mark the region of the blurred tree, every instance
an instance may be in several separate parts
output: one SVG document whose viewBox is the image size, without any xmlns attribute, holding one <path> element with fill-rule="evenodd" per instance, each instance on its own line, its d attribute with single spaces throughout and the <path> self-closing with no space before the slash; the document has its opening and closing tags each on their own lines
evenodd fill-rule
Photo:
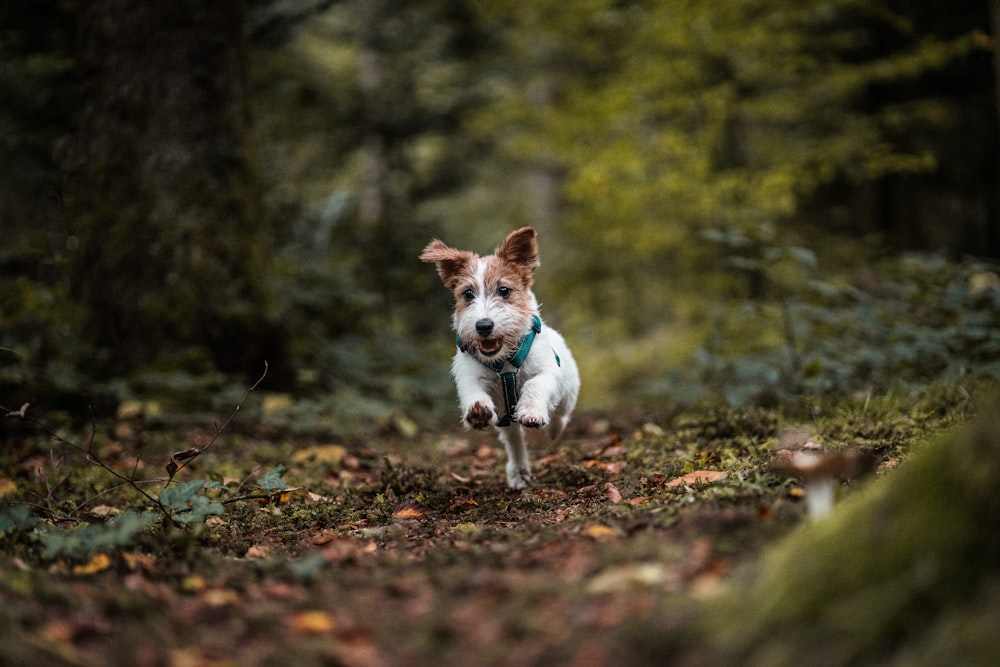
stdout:
<svg viewBox="0 0 1000 667">
<path fill-rule="evenodd" d="M 275 233 L 293 272 L 306 265 L 340 293 L 331 296 L 336 305 L 315 314 L 333 336 L 373 330 L 414 335 L 439 320 L 418 304 L 430 289 L 438 289 L 433 274 L 410 262 L 442 223 L 433 202 L 463 183 L 476 146 L 461 133 L 464 114 L 482 96 L 472 83 L 477 55 L 486 46 L 467 3 L 457 0 L 430 0 L 402 5 L 376 0 L 335 2 L 287 34 L 280 44 L 260 42 L 254 50 L 255 112 L 263 147 L 263 175 L 274 203 L 286 213 Z"/>
<path fill-rule="evenodd" d="M 696 287 L 703 297 L 736 288 L 752 296 L 763 296 L 759 265 L 771 248 L 791 245 L 832 230 L 860 237 L 878 231 L 900 247 L 946 246 L 958 251 L 970 242 L 984 248 L 975 232 L 998 214 L 995 197 L 984 186 L 996 168 L 994 135 L 982 118 L 990 106 L 972 80 L 982 80 L 983 51 L 977 50 L 985 23 L 982 5 L 963 4 L 961 14 L 944 23 L 935 20 L 954 11 L 953 5 L 916 8 L 886 3 L 807 1 L 792 6 L 773 0 L 669 3 L 595 0 L 569 7 L 544 0 L 527 7 L 519 3 L 481 3 L 482 10 L 505 35 L 504 57 L 513 60 L 495 103 L 482 111 L 477 128 L 500 139 L 507 155 L 525 162 L 555 162 L 565 175 L 567 241 L 580 251 L 564 278 L 569 285 L 588 275 L 590 312 L 607 304 L 623 304 L 621 316 L 629 334 L 662 319 L 679 300 L 663 291 L 635 289 L 656 275 L 681 287 Z M 531 43 L 544 39 L 553 42 L 557 94 L 544 105 L 531 104 Z M 906 189 L 934 174 L 938 211 L 950 197 L 968 197 L 959 223 L 923 216 L 910 201 L 926 207 L 931 201 Z M 954 138 L 971 123 L 986 145 L 961 142 L 963 154 L 976 165 L 965 183 L 963 160 L 952 154 Z M 743 284 L 724 279 L 723 262 L 734 254 L 741 260 L 729 266 Z M 957 86 L 944 83 L 958 72 L 970 78 Z"/>
<path fill-rule="evenodd" d="M 106 356 L 108 367 L 121 371 L 149 364 L 153 360 L 207 348 L 219 368 L 257 371 L 268 346 L 267 302 L 263 284 L 268 260 L 267 233 L 255 170 L 249 110 L 243 2 L 236 0 L 197 4 L 155 0 L 138 5 L 120 0 L 98 0 L 78 6 L 75 59 L 84 101 L 75 116 L 75 134 L 64 151 L 66 214 L 72 250 L 71 291 L 81 304 L 84 333 Z"/>
</svg>

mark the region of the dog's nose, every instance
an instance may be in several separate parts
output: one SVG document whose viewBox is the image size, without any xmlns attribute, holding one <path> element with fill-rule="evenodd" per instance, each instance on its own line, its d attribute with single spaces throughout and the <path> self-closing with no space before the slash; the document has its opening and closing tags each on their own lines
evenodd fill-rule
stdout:
<svg viewBox="0 0 1000 667">
<path fill-rule="evenodd" d="M 492 332 L 494 327 L 494 323 L 490 318 L 484 318 L 477 321 L 475 325 L 476 331 L 482 336 L 488 336 Z"/>
</svg>

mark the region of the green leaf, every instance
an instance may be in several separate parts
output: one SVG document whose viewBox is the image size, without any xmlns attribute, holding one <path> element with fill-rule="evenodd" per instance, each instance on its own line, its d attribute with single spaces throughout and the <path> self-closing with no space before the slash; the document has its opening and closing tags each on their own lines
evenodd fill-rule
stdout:
<svg viewBox="0 0 1000 667">
<path fill-rule="evenodd" d="M 31 514 L 27 506 L 21 505 L 11 507 L 0 511 L 0 535 L 4 535 L 8 533 L 19 532 L 29 530 L 35 527 L 39 521 L 38 517 Z"/>
<path fill-rule="evenodd" d="M 281 473 L 288 469 L 284 465 L 279 465 L 261 477 L 257 483 L 263 489 L 269 491 L 275 491 L 287 488 L 287 483 L 281 477 Z"/>
<path fill-rule="evenodd" d="M 117 550 L 132 544 L 136 536 L 150 527 L 158 521 L 160 516 L 153 512 L 138 513 L 134 511 L 127 511 L 105 523 L 83 525 L 70 529 L 53 526 L 36 528 L 37 539 L 46 547 L 46 558 L 66 557 L 76 559 L 87 559 L 100 552 Z"/>
</svg>

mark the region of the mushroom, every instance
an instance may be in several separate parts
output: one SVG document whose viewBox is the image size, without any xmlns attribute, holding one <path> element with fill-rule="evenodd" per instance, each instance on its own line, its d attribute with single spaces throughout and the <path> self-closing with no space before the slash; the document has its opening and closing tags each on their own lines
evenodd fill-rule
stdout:
<svg viewBox="0 0 1000 667">
<path fill-rule="evenodd" d="M 875 458 L 870 454 L 851 448 L 829 451 L 821 449 L 813 443 L 808 442 L 804 445 L 813 449 L 783 450 L 777 452 L 771 463 L 772 469 L 797 477 L 803 482 L 808 514 L 813 521 L 820 521 L 832 512 L 835 495 L 835 483 L 840 479 L 855 479 L 872 470 L 875 465 Z"/>
</svg>

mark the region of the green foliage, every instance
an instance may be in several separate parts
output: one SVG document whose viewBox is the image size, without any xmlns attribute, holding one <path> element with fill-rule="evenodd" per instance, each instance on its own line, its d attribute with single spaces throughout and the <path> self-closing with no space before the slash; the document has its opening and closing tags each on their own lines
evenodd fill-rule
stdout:
<svg viewBox="0 0 1000 667">
<path fill-rule="evenodd" d="M 288 469 L 283 465 L 279 465 L 260 477 L 257 481 L 257 485 L 266 491 L 275 491 L 284 489 L 288 487 L 287 483 L 282 479 L 281 474 Z"/>
<path fill-rule="evenodd" d="M 722 394 L 732 405 L 761 400 L 794 400 L 797 396 L 905 389 L 931 383 L 947 384 L 966 376 L 996 379 L 1000 377 L 1000 282 L 995 267 L 975 261 L 953 264 L 934 256 L 910 255 L 871 274 L 868 288 L 853 283 L 812 280 L 791 281 L 776 287 L 777 302 L 744 301 L 717 313 L 713 333 L 693 357 L 697 381 L 710 393 Z M 678 390 L 675 384 L 666 391 Z"/>
<path fill-rule="evenodd" d="M 153 512 L 144 512 L 126 511 L 105 523 L 85 524 L 72 528 L 64 528 L 52 525 L 36 528 L 34 536 L 46 548 L 45 557 L 49 559 L 62 558 L 77 560 L 85 560 L 101 552 L 115 551 L 132 544 L 137 536 L 149 529 L 161 519 L 160 514 Z"/>
<path fill-rule="evenodd" d="M 200 480 L 192 480 L 163 488 L 159 495 L 159 501 L 164 510 L 168 512 L 171 519 L 180 523 L 201 523 L 210 516 L 224 514 L 224 507 L 220 502 L 211 500 L 203 493 L 206 489 L 217 488 L 218 484 L 214 482 L 207 482 Z"/>
<path fill-rule="evenodd" d="M 513 225 L 536 224 L 543 235 L 539 293 L 548 318 L 566 334 L 585 367 L 584 408 L 642 395 L 690 400 L 724 395 L 732 403 L 810 392 L 843 391 L 970 373 L 992 374 L 996 358 L 990 313 L 983 309 L 940 326 L 924 319 L 907 326 L 904 298 L 840 276 L 880 256 L 885 247 L 998 252 L 988 222 L 995 217 L 996 130 L 981 9 L 944 3 L 862 3 L 852 0 L 693 2 L 425 2 L 249 3 L 242 31 L 235 4 L 206 8 L 175 36 L 178 54 L 197 42 L 220 57 L 159 58 L 145 48 L 130 55 L 127 40 L 175 9 L 162 3 L 105 22 L 125 41 L 69 39 L 113 4 L 82 15 L 79 3 L 15 2 L 4 8 L 0 110 L 4 234 L 0 254 L 0 380 L 23 400 L 52 396 L 101 413 L 126 400 L 168 396 L 172 407 L 186 408 L 228 391 L 219 370 L 239 375 L 268 357 L 274 368 L 270 387 L 304 397 L 278 419 L 281 427 L 340 432 L 383 427 L 399 410 L 441 414 L 452 407 L 445 371 L 448 301 L 435 276 L 414 258 L 430 236 L 487 250 Z M 895 289 L 925 288 L 890 274 Z M 218 10 L 226 32 L 208 21 Z"/>
<path fill-rule="evenodd" d="M 14 533 L 33 529 L 40 520 L 32 514 L 26 505 L 16 505 L 11 507 L 6 507 L 0 510 L 0 536 L 4 536 L 10 533 Z"/>
</svg>

